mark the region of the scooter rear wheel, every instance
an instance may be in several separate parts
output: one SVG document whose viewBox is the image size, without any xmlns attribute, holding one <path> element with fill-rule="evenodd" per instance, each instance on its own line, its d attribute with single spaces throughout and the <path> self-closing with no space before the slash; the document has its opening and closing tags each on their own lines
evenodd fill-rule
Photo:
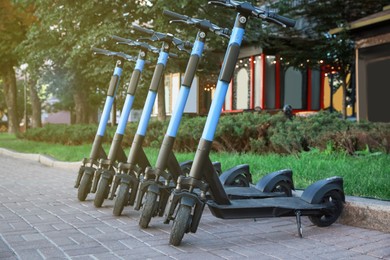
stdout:
<svg viewBox="0 0 390 260">
<path fill-rule="evenodd" d="M 125 205 L 127 205 L 129 198 L 129 185 L 125 183 L 121 183 L 120 186 L 117 197 L 116 197 L 113 210 L 113 215 L 118 216 L 120 216 L 121 215 Z"/>
<path fill-rule="evenodd" d="M 250 186 L 250 182 L 246 176 L 245 173 L 241 173 L 235 177 L 231 182 L 223 184 L 227 186 L 242 187 L 248 187 Z"/>
<path fill-rule="evenodd" d="M 285 193 L 287 197 L 291 197 L 292 195 L 292 189 L 291 184 L 285 181 L 280 181 L 276 183 L 272 190 L 272 192 L 281 192 Z"/>
<path fill-rule="evenodd" d="M 78 197 L 79 201 L 85 201 L 86 198 L 91 189 L 92 184 L 92 180 L 93 174 L 88 174 L 85 171 L 81 179 L 80 184 L 78 188 Z"/>
<path fill-rule="evenodd" d="M 153 192 L 147 192 L 145 196 L 145 200 L 143 206 L 143 210 L 142 210 L 139 222 L 139 226 L 142 228 L 147 228 L 151 220 L 151 219 L 155 212 L 157 198 L 157 194 Z"/>
<path fill-rule="evenodd" d="M 104 201 L 108 196 L 109 190 L 109 182 L 107 178 L 102 177 L 99 182 L 97 190 L 95 195 L 94 202 L 94 206 L 98 208 L 100 208 L 102 205 Z"/>
<path fill-rule="evenodd" d="M 184 234 L 188 232 L 189 225 L 191 214 L 191 207 L 181 204 L 179 207 L 177 214 L 173 223 L 173 224 L 170 235 L 170 239 L 169 243 L 175 246 L 179 246 L 184 236 Z"/>
<path fill-rule="evenodd" d="M 329 226 L 335 222 L 341 214 L 343 209 L 343 202 L 341 194 L 338 191 L 332 190 L 328 192 L 327 192 L 322 199 L 322 203 L 329 204 L 332 208 L 332 209 L 329 213 L 321 215 L 309 216 L 308 217 L 310 221 L 314 224 L 319 227 L 325 227 Z"/>
</svg>

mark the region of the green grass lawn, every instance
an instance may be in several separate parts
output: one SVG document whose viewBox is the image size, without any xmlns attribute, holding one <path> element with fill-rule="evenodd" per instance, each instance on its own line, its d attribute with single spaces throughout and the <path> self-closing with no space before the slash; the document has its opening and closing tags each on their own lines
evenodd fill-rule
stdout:
<svg viewBox="0 0 390 260">
<path fill-rule="evenodd" d="M 344 188 L 347 195 L 370 197 L 390 200 L 390 155 L 386 154 L 367 154 L 359 156 L 351 156 L 340 153 L 330 152 L 322 152 L 315 150 L 309 152 L 301 153 L 297 155 L 279 155 L 275 154 L 267 155 L 223 153 L 211 153 L 211 157 L 212 161 L 220 161 L 224 170 L 239 164 L 248 163 L 250 167 L 255 182 L 267 173 L 278 170 L 288 168 L 293 170 L 293 177 L 296 188 L 304 188 L 315 181 L 324 178 L 334 176 L 340 176 L 344 178 Z M 91 145 L 69 146 L 39 142 L 35 142 L 19 139 L 13 135 L 7 134 L 0 134 L 0 147 L 7 148 L 15 151 L 29 153 L 36 153 L 48 155 L 62 161 L 81 161 L 83 157 L 88 157 L 91 149 Z M 146 148 L 144 149 L 153 166 L 158 154 L 158 149 Z M 195 153 L 176 153 L 177 159 L 181 161 L 193 159 Z M 123 149 L 128 155 L 129 146 Z M 107 153 L 110 147 L 105 145 L 104 148 Z"/>
</svg>

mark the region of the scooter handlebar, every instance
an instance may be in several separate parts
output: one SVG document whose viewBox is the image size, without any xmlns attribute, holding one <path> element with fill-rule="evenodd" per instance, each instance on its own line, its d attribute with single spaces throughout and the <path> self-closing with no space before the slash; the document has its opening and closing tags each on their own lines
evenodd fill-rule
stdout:
<svg viewBox="0 0 390 260">
<path fill-rule="evenodd" d="M 189 17 L 184 15 L 179 14 L 175 12 L 167 10 L 165 10 L 164 9 L 163 14 L 171 17 L 172 18 L 186 21 L 187 19 L 188 21 Z"/>
<path fill-rule="evenodd" d="M 220 1 L 208 1 L 208 4 L 210 4 L 222 6 L 233 9 L 235 9 L 235 7 L 231 2 L 230 0 L 224 0 Z"/>
<path fill-rule="evenodd" d="M 284 27 L 294 27 L 296 23 L 296 21 L 295 20 L 278 14 L 274 12 L 266 11 L 259 9 L 264 14 L 260 13 L 256 16 L 259 17 L 267 21 L 269 21 L 280 25 Z"/>
<path fill-rule="evenodd" d="M 112 35 L 111 38 L 117 41 L 117 44 L 128 44 L 126 45 L 137 47 L 144 50 L 150 51 L 153 53 L 159 53 L 159 49 L 144 42 L 139 41 L 135 41 L 130 39 L 123 38 L 115 35 Z"/>
<path fill-rule="evenodd" d="M 136 58 L 132 56 L 122 52 L 118 52 L 112 51 L 107 50 L 94 47 L 92 47 L 92 52 L 93 50 L 94 54 L 100 54 L 108 56 L 114 56 L 122 58 L 129 61 L 134 61 L 138 60 Z"/>
<path fill-rule="evenodd" d="M 135 24 L 132 24 L 132 27 L 133 29 L 142 33 L 148 34 L 149 35 L 153 35 L 154 33 L 154 31 L 149 29 L 147 29 Z"/>
<path fill-rule="evenodd" d="M 134 44 L 132 43 L 136 42 L 130 39 L 123 38 L 115 35 L 112 35 L 111 38 L 116 41 L 119 42 L 121 42 L 129 44 Z"/>
<path fill-rule="evenodd" d="M 170 22 L 182 22 L 188 24 L 188 25 L 192 25 L 202 30 L 208 30 L 216 34 L 217 35 L 224 37 L 229 38 L 230 34 L 231 34 L 230 30 L 226 28 L 222 28 L 210 22 L 209 20 L 203 19 L 194 18 L 176 13 L 168 10 L 164 10 L 163 13 L 164 14 L 178 20 L 174 20 Z"/>
<path fill-rule="evenodd" d="M 112 55 L 111 51 L 109 51 L 107 50 L 94 47 L 92 47 L 92 50 L 94 54 L 100 54 L 109 56 L 113 56 Z"/>
<path fill-rule="evenodd" d="M 267 21 L 275 23 L 284 27 L 294 27 L 296 22 L 295 20 L 280 15 L 274 12 L 266 10 L 264 10 L 258 7 L 253 6 L 251 3 L 247 2 L 243 2 L 232 0 L 222 0 L 216 1 L 214 0 L 207 3 L 220 6 L 223 6 L 227 8 L 234 9 L 238 12 L 243 12 L 249 15 L 266 20 Z"/>
<path fill-rule="evenodd" d="M 172 44 L 178 49 L 181 51 L 189 52 L 188 50 L 192 48 L 193 44 L 188 41 L 184 41 L 176 37 L 169 33 L 166 33 L 156 32 L 150 29 L 143 28 L 135 24 L 132 24 L 132 27 L 137 30 L 141 32 L 144 32 L 152 36 L 148 39 L 145 40 L 156 41 L 164 41 L 170 44 Z"/>
</svg>

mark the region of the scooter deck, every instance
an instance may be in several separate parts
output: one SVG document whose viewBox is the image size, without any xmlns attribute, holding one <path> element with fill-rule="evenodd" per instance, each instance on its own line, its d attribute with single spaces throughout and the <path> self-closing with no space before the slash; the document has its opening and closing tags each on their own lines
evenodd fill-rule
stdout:
<svg viewBox="0 0 390 260">
<path fill-rule="evenodd" d="M 296 211 L 300 211 L 302 215 L 309 215 L 318 214 L 321 210 L 326 209 L 326 204 L 311 204 L 298 197 L 278 197 L 276 198 L 250 199 L 240 200 L 230 200 L 231 204 L 221 205 L 212 200 L 208 200 L 207 204 L 210 210 L 215 217 L 223 219 L 231 219 L 254 218 L 266 218 L 271 217 L 292 216 L 296 216 Z"/>
<path fill-rule="evenodd" d="M 284 197 L 287 195 L 283 192 L 263 192 L 253 186 L 247 187 L 224 186 L 225 191 L 229 198 L 230 199 L 249 199 L 254 198 L 252 199 L 261 198 Z"/>
</svg>

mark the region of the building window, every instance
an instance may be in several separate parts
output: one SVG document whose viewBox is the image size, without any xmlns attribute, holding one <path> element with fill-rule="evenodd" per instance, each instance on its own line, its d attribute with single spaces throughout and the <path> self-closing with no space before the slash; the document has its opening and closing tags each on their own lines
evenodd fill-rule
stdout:
<svg viewBox="0 0 390 260">
<path fill-rule="evenodd" d="M 233 110 L 241 110 L 250 108 L 250 102 L 251 98 L 250 97 L 251 93 L 250 86 L 250 76 L 251 78 L 250 66 L 251 58 L 240 59 L 237 63 L 233 79 Z"/>
<path fill-rule="evenodd" d="M 285 75 L 284 83 L 285 81 L 284 90 L 285 90 L 284 95 L 284 104 L 288 104 L 290 105 L 295 109 L 303 109 L 303 96 L 307 97 L 307 93 L 306 92 L 304 96 L 303 94 L 303 77 L 302 72 L 292 67 L 290 67 L 286 70 Z"/>
<path fill-rule="evenodd" d="M 262 108 L 263 100 L 262 91 L 263 93 L 263 68 L 262 57 L 263 56 L 259 55 L 254 57 L 254 107 L 257 108 Z"/>
</svg>

